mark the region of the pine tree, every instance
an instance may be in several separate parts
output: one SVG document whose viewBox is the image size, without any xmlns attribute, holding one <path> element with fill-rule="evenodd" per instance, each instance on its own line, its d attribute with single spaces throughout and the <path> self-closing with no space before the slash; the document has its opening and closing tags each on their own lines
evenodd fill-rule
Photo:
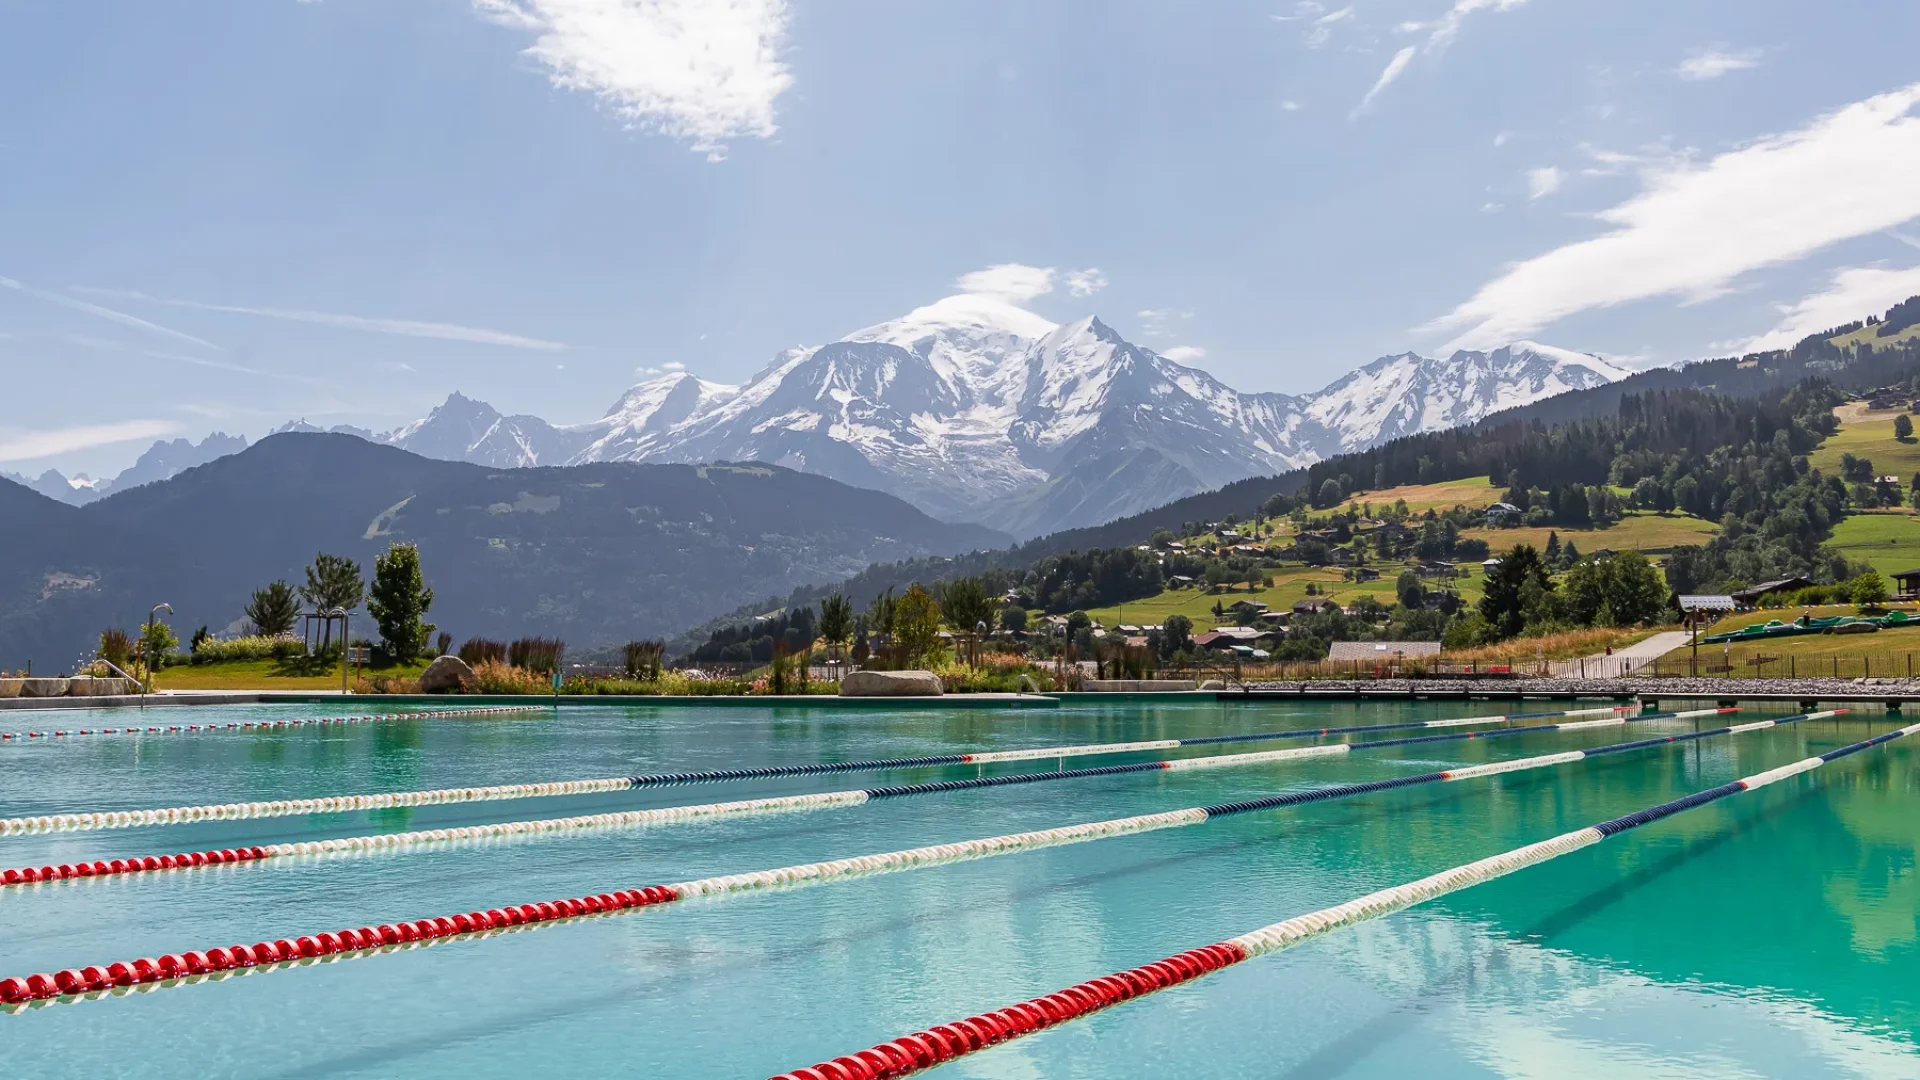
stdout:
<svg viewBox="0 0 1920 1080">
<path fill-rule="evenodd" d="M 436 627 L 423 619 L 433 602 L 433 591 L 425 585 L 417 546 L 395 542 L 377 560 L 368 608 L 380 631 L 382 652 L 396 664 L 410 663 L 421 654 Z"/>
</svg>

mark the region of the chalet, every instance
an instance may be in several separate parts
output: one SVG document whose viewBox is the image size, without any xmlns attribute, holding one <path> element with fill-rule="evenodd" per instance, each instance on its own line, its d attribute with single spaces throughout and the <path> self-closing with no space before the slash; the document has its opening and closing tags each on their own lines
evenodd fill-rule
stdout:
<svg viewBox="0 0 1920 1080">
<path fill-rule="evenodd" d="M 1486 523 L 1488 527 L 1498 527 L 1504 523 L 1507 518 L 1520 515 L 1524 513 L 1520 508 L 1509 503 L 1502 501 L 1489 506 L 1486 511 Z"/>
<path fill-rule="evenodd" d="M 1784 578 L 1759 583 L 1749 588 L 1731 592 L 1731 598 L 1744 607 L 1753 607 L 1765 596 L 1771 593 L 1795 591 L 1812 586 L 1814 582 L 1803 576 Z"/>
<path fill-rule="evenodd" d="M 1380 580 L 1381 576 L 1379 570 L 1369 567 L 1356 567 L 1352 572 L 1354 581 L 1361 582 Z"/>
<path fill-rule="evenodd" d="M 1498 557 L 1490 557 L 1482 562 L 1482 566 L 1485 571 L 1490 573 L 1500 565 L 1502 560 Z"/>
<path fill-rule="evenodd" d="M 1195 584 L 1195 580 L 1192 576 L 1184 575 L 1172 575 L 1167 579 L 1168 583 L 1171 588 L 1179 588 L 1190 587 Z"/>
<path fill-rule="evenodd" d="M 1896 584 L 1896 593 L 1894 599 L 1904 601 L 1910 601 L 1920 599 L 1920 570 L 1911 570 L 1890 574 Z"/>
<path fill-rule="evenodd" d="M 1333 547 L 1328 550 L 1328 560 L 1332 565 L 1345 566 L 1351 563 L 1354 557 L 1352 551 L 1343 547 Z"/>
<path fill-rule="evenodd" d="M 1265 627 L 1224 626 L 1193 637 L 1194 645 L 1213 651 L 1225 651 L 1241 648 L 1253 649 L 1273 642 L 1284 636 L 1284 631 Z"/>
<path fill-rule="evenodd" d="M 1307 598 L 1293 604 L 1291 611 L 1294 616 L 1319 614 L 1339 610 L 1339 605 L 1333 600 L 1326 598 Z"/>
</svg>

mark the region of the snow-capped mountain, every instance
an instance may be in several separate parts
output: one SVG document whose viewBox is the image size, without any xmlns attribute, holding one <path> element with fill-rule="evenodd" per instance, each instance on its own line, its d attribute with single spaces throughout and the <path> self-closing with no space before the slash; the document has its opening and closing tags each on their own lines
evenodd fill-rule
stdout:
<svg viewBox="0 0 1920 1080">
<path fill-rule="evenodd" d="M 1314 394 L 1241 393 L 1201 371 L 1129 342 L 1096 317 L 1059 325 L 1004 299 L 962 293 L 823 345 L 784 349 L 742 386 L 720 385 L 677 371 L 635 385 L 599 421 L 559 427 L 532 416 L 510 416 L 456 393 L 424 419 L 372 438 L 428 456 L 506 467 L 626 460 L 655 462 L 768 461 L 897 495 L 939 517 L 990 525 L 1023 537 L 1109 520 L 1249 476 L 1277 473 L 1413 432 L 1455 426 L 1554 394 L 1605 384 L 1626 374 L 1597 358 L 1527 342 L 1435 360 L 1409 353 L 1381 358 Z"/>
<path fill-rule="evenodd" d="M 50 469 L 33 479 L 15 474 L 0 472 L 0 476 L 25 485 L 51 498 L 74 505 L 84 505 L 111 494 L 149 483 L 165 480 L 186 470 L 245 449 L 248 443 L 245 437 L 214 432 L 197 444 L 185 438 L 157 441 L 129 467 L 110 479 L 94 479 L 80 473 L 70 478 Z"/>
<path fill-rule="evenodd" d="M 1597 357 L 1522 340 L 1486 353 L 1460 351 L 1445 359 L 1426 358 L 1413 353 L 1384 357 L 1355 371 L 1308 398 L 1305 411 L 1312 420 L 1339 435 L 1339 444 L 1324 454 L 1358 450 L 1405 435 L 1469 424 L 1489 414 L 1574 390 L 1586 389 L 1626 377 L 1629 373 Z"/>
</svg>

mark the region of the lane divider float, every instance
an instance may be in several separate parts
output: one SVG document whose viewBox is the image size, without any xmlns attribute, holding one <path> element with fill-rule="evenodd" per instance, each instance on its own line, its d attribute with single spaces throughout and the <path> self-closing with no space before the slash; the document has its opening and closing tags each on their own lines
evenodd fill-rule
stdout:
<svg viewBox="0 0 1920 1080">
<path fill-rule="evenodd" d="M 649 785 L 645 776 L 290 799 L 131 810 L 63 813 L 0 819 L 0 836 L 47 832 L 90 831 L 214 821 L 253 819 L 455 803 L 498 801 L 623 791 Z M 1631 722 L 1697 717 L 1738 711 L 1737 707 L 1708 709 L 1422 736 L 1354 743 L 1336 743 L 1239 754 L 1161 760 L 1037 773 L 1024 773 L 824 793 L 854 805 L 873 799 L 1130 773 L 1231 767 L 1328 756 L 1406 745 L 1615 726 Z M 775 813 L 790 809 L 818 809 L 813 796 L 791 796 L 706 805 L 723 807 L 752 806 L 746 813 Z M 715 816 L 715 812 L 699 805 L 666 809 L 690 812 L 689 816 Z"/>
<path fill-rule="evenodd" d="M 550 706 L 516 706 L 478 707 L 409 712 L 274 720 L 200 724 L 111 727 L 0 732 L 0 740 L 62 739 L 81 736 L 206 733 L 235 730 L 265 730 L 312 726 L 392 721 L 428 718 L 451 718 L 548 711 Z"/>
<path fill-rule="evenodd" d="M 778 1075 L 771 1080 L 880 1080 L 907 1076 L 1014 1038 L 1049 1028 L 1134 998 L 1193 981 L 1229 966 L 1293 947 L 1330 932 L 1387 915 L 1540 864 L 1630 830 L 1741 793 L 1753 791 L 1919 731 L 1918 723 L 1815 756 L 1454 868 L 1411 882 L 1370 893 L 1345 903 L 1275 923 L 1228 940 L 1179 953 L 1145 965 L 1080 983 L 1067 989 L 1006 1008 L 941 1025 L 829 1061 Z"/>
<path fill-rule="evenodd" d="M 1269 798 L 1172 811 L 693 880 L 589 896 L 368 928 L 349 929 L 263 943 L 189 952 L 0 981 L 0 1006 L 63 997 L 94 995 L 126 987 L 148 988 L 190 976 L 271 968 L 291 962 L 369 955 L 369 951 L 491 931 L 550 924 L 589 914 L 606 914 L 700 898 L 715 898 L 748 892 L 805 886 L 1197 824 L 1222 817 L 1416 785 L 1497 775 L 1478 766 L 1387 780 L 1303 790 Z M 1557 766 L 1571 761 L 1763 729 L 1839 713 L 1816 713 L 1612 745 L 1581 752 L 1544 755 L 1503 763 L 1505 772 Z M 261 857 L 250 848 L 242 860 Z"/>
</svg>

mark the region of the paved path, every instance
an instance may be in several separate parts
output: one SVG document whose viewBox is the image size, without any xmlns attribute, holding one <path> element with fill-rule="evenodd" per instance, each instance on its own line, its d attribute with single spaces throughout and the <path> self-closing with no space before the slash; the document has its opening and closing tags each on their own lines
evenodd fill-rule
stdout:
<svg viewBox="0 0 1920 1080">
<path fill-rule="evenodd" d="M 1611 656 L 1601 653 L 1578 659 L 1554 662 L 1550 666 L 1551 673 L 1556 676 L 1610 677 L 1636 674 L 1667 653 L 1686 644 L 1691 635 L 1683 630 L 1657 633 L 1637 643 L 1614 651 Z"/>
</svg>

